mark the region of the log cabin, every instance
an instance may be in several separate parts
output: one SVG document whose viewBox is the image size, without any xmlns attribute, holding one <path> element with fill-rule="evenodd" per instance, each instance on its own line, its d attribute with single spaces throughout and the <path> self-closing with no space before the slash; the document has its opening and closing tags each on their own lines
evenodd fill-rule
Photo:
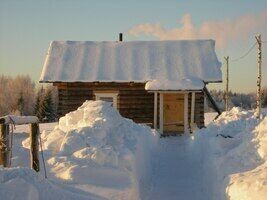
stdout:
<svg viewBox="0 0 267 200">
<path fill-rule="evenodd" d="M 58 88 L 58 115 L 62 116 L 71 111 L 76 110 L 85 100 L 101 100 L 111 102 L 114 107 L 119 111 L 122 116 L 129 118 L 138 123 L 143 123 L 151 125 L 161 133 L 166 135 L 171 134 L 184 133 L 189 131 L 196 127 L 200 128 L 204 127 L 204 94 L 207 90 L 206 85 L 210 83 L 222 82 L 221 64 L 218 60 L 215 51 L 215 41 L 211 40 L 187 40 L 165 41 L 123 41 L 121 33 L 119 41 L 110 42 L 78 41 L 54 41 L 50 44 L 41 75 L 40 80 L 41 83 L 51 83 Z"/>
</svg>

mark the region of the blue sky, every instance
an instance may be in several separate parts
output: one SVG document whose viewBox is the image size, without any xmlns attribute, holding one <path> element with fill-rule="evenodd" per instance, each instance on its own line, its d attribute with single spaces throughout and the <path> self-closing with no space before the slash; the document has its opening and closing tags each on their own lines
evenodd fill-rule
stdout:
<svg viewBox="0 0 267 200">
<path fill-rule="evenodd" d="M 187 36 L 188 26 L 182 29 L 181 19 L 186 19 L 185 24 L 192 23 L 194 28 L 192 37 L 202 37 L 198 35 L 205 29 L 205 37 L 210 37 L 219 41 L 216 49 L 219 60 L 223 62 L 223 56 L 229 55 L 233 59 L 238 57 L 245 53 L 255 41 L 254 34 L 261 32 L 263 40 L 267 41 L 267 21 L 264 14 L 267 13 L 267 0 L 257 0 L 257 2 L 250 0 L 209 0 L 195 1 L 173 0 L 165 1 L 155 0 L 151 1 L 139 0 L 135 0 L 131 1 L 127 0 L 60 0 L 54 1 L 48 0 L 44 1 L 38 0 L 0 0 L 0 73 L 6 75 L 29 74 L 34 80 L 38 80 L 49 43 L 53 40 L 92 40 L 101 41 L 106 40 L 110 41 L 117 40 L 118 32 L 125 32 L 124 36 L 125 40 L 158 40 L 163 38 L 172 39 L 183 39 Z M 256 72 L 256 47 L 248 56 L 238 62 L 230 63 L 230 70 L 231 74 L 230 81 L 232 91 L 248 92 L 255 91 L 257 70 Z M 267 86 L 267 44 L 263 44 L 263 84 Z M 149 27 L 154 27 L 151 32 L 137 26 L 143 24 L 149 24 Z M 158 25 L 165 32 L 158 34 L 155 25 Z M 134 36 L 129 30 L 133 30 L 139 33 Z M 212 87 L 223 88 L 223 84 L 219 84 Z M 223 30 L 214 30 L 221 27 L 223 26 Z"/>
</svg>

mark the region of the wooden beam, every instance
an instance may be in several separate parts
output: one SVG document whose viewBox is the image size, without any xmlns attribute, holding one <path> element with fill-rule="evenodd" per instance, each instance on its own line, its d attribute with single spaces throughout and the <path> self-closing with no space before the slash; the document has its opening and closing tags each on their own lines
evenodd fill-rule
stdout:
<svg viewBox="0 0 267 200">
<path fill-rule="evenodd" d="M 40 171 L 39 160 L 39 145 L 38 141 L 39 133 L 39 127 L 38 123 L 33 123 L 31 124 L 30 125 L 30 145 L 31 143 L 30 150 L 31 164 L 31 168 L 38 172 Z"/>
<path fill-rule="evenodd" d="M 163 93 L 160 93 L 160 132 L 162 135 L 163 131 Z"/>
<path fill-rule="evenodd" d="M 157 106 L 158 102 L 157 101 L 158 97 L 158 93 L 156 91 L 154 94 L 154 129 L 157 130 Z"/>
<path fill-rule="evenodd" d="M 184 96 L 184 133 L 188 133 L 188 93 L 185 93 Z"/>
<path fill-rule="evenodd" d="M 3 167 L 9 167 L 9 125 L 7 124 L 0 124 L 0 165 L 3 165 Z"/>
<path fill-rule="evenodd" d="M 221 115 L 221 112 L 215 101 L 213 99 L 211 95 L 206 87 L 207 86 L 204 86 L 203 91 L 207 98 L 210 102 L 213 108 L 218 114 L 216 118 L 220 115 Z"/>
<path fill-rule="evenodd" d="M 178 90 L 180 91 L 176 90 L 147 90 L 148 93 L 152 93 L 156 92 L 161 93 L 173 93 L 177 94 L 175 93 L 181 94 L 193 92 L 197 93 L 201 93 L 203 91 L 201 90 Z"/>
</svg>

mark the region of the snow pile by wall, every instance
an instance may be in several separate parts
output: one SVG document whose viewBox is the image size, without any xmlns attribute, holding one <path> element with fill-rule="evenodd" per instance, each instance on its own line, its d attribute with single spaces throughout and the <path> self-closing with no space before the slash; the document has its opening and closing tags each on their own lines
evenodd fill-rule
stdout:
<svg viewBox="0 0 267 200">
<path fill-rule="evenodd" d="M 28 168 L 4 168 L 0 167 L 0 195 L 1 199 L 10 200 L 41 200 L 51 199 L 64 200 L 69 200 L 73 199 L 84 200 L 89 198 L 87 195 L 87 197 L 64 190 L 60 187 L 51 182 L 44 178 L 34 171 Z"/>
<path fill-rule="evenodd" d="M 259 124 L 253 132 L 253 136 L 254 136 L 252 141 L 255 143 L 258 153 L 261 158 L 263 163 L 259 165 L 255 168 L 249 171 L 245 171 L 245 172 L 232 175 L 231 176 L 229 185 L 227 189 L 227 192 L 230 198 L 236 200 L 238 199 L 249 200 L 255 199 L 260 200 L 266 199 L 267 195 L 267 117 L 265 117 L 263 121 Z"/>
<path fill-rule="evenodd" d="M 44 133 L 44 142 L 45 150 L 51 152 L 51 157 L 48 162 L 51 171 L 57 178 L 71 183 L 88 184 L 98 188 L 108 188 L 113 191 L 103 196 L 110 198 L 113 196 L 117 199 L 138 199 L 138 183 L 140 178 L 149 167 L 150 155 L 156 143 L 156 136 L 149 127 L 136 124 L 131 120 L 122 117 L 109 103 L 101 101 L 86 101 L 83 105 L 76 110 L 67 114 L 59 120 L 59 124 L 51 133 Z M 109 190 L 102 190 L 103 193 Z"/>
<path fill-rule="evenodd" d="M 214 187 L 210 189 L 214 194 L 214 198 L 219 199 L 226 199 L 226 194 L 230 200 L 249 200 L 256 199 L 258 200 L 265 199 L 267 195 L 267 169 L 266 165 L 267 155 L 267 138 L 266 134 L 267 128 L 267 117 L 262 120 L 257 120 L 253 111 L 245 111 L 239 108 L 233 108 L 231 111 L 223 113 L 217 120 L 213 122 L 205 129 L 200 130 L 196 136 L 199 139 L 198 144 L 202 145 L 206 155 L 207 167 L 211 170 L 207 173 L 214 173 L 213 179 Z"/>
</svg>

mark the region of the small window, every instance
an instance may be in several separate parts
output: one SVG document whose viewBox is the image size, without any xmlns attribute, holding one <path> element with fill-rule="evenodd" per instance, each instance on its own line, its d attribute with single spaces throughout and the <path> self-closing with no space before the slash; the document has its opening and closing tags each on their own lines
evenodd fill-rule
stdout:
<svg viewBox="0 0 267 200">
<path fill-rule="evenodd" d="M 117 109 L 117 99 L 118 93 L 97 93 L 99 92 L 95 93 L 96 100 L 103 100 L 101 101 L 111 102 L 113 107 Z"/>
</svg>

